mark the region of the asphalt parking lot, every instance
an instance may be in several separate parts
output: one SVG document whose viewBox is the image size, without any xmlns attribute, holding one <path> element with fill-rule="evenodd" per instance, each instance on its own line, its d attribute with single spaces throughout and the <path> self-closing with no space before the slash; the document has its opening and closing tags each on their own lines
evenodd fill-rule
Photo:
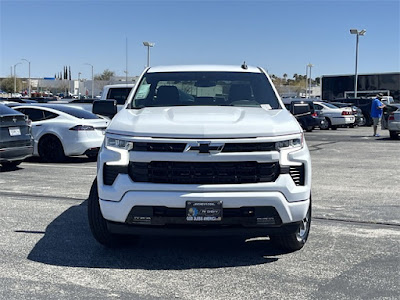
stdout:
<svg viewBox="0 0 400 300">
<path fill-rule="evenodd" d="M 389 140 L 388 131 L 381 131 L 382 138 L 372 137 L 372 128 L 363 127 L 330 131 L 315 130 L 305 136 L 311 152 L 313 167 L 313 218 L 309 240 L 302 250 L 292 253 L 283 253 L 273 247 L 267 238 L 246 241 L 240 237 L 200 238 L 143 237 L 129 247 L 119 250 L 104 249 L 91 237 L 86 215 L 88 193 L 96 171 L 96 164 L 81 156 L 62 164 L 46 164 L 33 159 L 20 165 L 19 169 L 0 172 L 0 299 L 7 299 L 390 299 L 398 299 L 400 292 L 400 141 Z"/>
</svg>

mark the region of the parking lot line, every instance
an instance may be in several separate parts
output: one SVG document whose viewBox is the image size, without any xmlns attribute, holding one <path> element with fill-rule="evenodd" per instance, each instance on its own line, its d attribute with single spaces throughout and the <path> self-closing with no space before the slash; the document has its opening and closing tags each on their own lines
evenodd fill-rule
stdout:
<svg viewBox="0 0 400 300">
<path fill-rule="evenodd" d="M 97 169 L 97 167 L 96 165 L 92 166 L 83 166 L 79 164 L 80 165 L 75 165 L 57 164 L 37 163 L 24 163 L 24 166 L 31 166 L 48 167 L 58 167 L 59 169 L 60 165 L 62 168 L 71 168 L 88 169 Z"/>
</svg>

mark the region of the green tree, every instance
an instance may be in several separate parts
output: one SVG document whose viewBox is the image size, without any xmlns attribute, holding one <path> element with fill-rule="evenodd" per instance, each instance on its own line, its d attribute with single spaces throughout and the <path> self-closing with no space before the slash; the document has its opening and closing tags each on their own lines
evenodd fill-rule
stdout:
<svg viewBox="0 0 400 300">
<path fill-rule="evenodd" d="M 4 78 L 1 82 L 1 89 L 6 92 L 9 93 L 13 93 L 14 91 L 14 77 L 6 77 L 8 78 Z M 16 81 L 16 91 L 18 92 L 21 90 L 22 86 L 22 80 L 19 78 L 17 78 Z"/>
<path fill-rule="evenodd" d="M 104 70 L 102 74 L 96 74 L 94 77 L 95 80 L 109 81 L 115 74 L 115 72 L 113 71 L 109 71 L 111 70 L 108 69 Z"/>
</svg>

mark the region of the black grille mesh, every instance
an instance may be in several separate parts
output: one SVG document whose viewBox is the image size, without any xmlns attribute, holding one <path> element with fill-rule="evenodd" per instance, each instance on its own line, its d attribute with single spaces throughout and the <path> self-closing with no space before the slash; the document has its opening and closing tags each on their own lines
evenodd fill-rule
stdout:
<svg viewBox="0 0 400 300">
<path fill-rule="evenodd" d="M 279 175 L 279 163 L 236 162 L 178 162 L 154 161 L 149 163 L 145 163 L 131 162 L 129 166 L 129 174 L 132 180 L 136 182 L 168 183 L 173 184 L 234 184 L 247 183 L 272 182 L 276 180 Z"/>
</svg>

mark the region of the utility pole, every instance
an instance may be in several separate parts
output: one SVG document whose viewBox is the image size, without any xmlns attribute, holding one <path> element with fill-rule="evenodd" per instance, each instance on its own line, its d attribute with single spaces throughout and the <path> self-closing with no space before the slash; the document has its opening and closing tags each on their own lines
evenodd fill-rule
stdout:
<svg viewBox="0 0 400 300">
<path fill-rule="evenodd" d="M 93 69 L 94 69 L 93 65 L 88 63 L 85 63 L 85 65 L 87 65 L 91 66 L 92 80 L 92 93 L 91 91 L 92 95 L 92 100 L 94 97 L 94 73 Z"/>
<path fill-rule="evenodd" d="M 358 69 L 357 71 L 358 65 L 358 52 L 359 36 L 364 36 L 366 32 L 366 30 L 364 29 L 360 31 L 359 31 L 356 29 L 350 29 L 350 33 L 356 35 L 356 50 L 355 67 L 355 71 L 354 90 L 354 98 L 357 98 L 357 93 L 358 77 L 358 73 L 357 75 Z"/>
<path fill-rule="evenodd" d="M 78 99 L 80 99 L 80 78 L 81 72 L 79 72 L 78 75 Z"/>
<path fill-rule="evenodd" d="M 22 63 L 19 63 L 21 62 L 14 64 L 14 94 L 16 94 L 16 66 Z"/>
<path fill-rule="evenodd" d="M 28 72 L 29 76 L 28 85 L 28 94 L 30 99 L 31 95 L 31 62 L 26 59 L 21 59 L 24 61 L 28 62 L 29 67 Z"/>
</svg>

